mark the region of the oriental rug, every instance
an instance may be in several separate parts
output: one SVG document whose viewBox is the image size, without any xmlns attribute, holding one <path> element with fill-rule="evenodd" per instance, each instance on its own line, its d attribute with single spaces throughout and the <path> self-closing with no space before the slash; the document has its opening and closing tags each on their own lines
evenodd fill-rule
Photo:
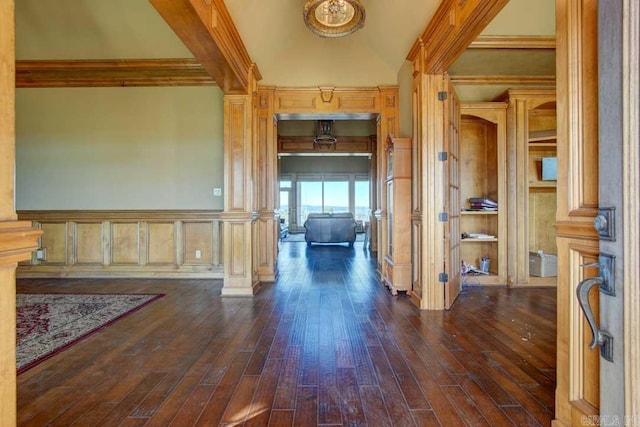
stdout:
<svg viewBox="0 0 640 427">
<path fill-rule="evenodd" d="M 50 357 L 58 353 L 92 334 L 98 332 L 107 326 L 163 296 L 146 294 L 17 294 L 16 304 L 17 332 L 16 357 L 18 374 L 23 372 Z"/>
</svg>

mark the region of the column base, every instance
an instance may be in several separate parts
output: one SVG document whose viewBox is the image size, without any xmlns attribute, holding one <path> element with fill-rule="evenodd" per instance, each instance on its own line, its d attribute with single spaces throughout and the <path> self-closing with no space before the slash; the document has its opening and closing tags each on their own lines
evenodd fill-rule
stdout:
<svg viewBox="0 0 640 427">
<path fill-rule="evenodd" d="M 256 281 L 249 287 L 244 286 L 242 287 L 231 287 L 224 285 L 221 291 L 221 296 L 226 297 L 252 297 L 260 291 L 261 285 L 260 281 Z"/>
</svg>

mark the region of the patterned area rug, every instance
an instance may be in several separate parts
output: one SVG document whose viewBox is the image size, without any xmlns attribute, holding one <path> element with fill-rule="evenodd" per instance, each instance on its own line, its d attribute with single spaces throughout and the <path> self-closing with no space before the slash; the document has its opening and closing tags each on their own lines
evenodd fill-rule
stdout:
<svg viewBox="0 0 640 427">
<path fill-rule="evenodd" d="M 164 295 L 132 294 L 18 294 L 16 303 L 17 315 L 17 341 L 16 350 L 18 374 L 78 342 L 93 333 L 97 332 L 128 314 L 163 296 Z"/>
</svg>

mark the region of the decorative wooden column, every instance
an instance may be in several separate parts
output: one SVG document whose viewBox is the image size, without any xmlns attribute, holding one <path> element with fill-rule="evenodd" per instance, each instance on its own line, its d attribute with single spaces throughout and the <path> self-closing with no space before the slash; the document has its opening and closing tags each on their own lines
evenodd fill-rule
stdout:
<svg viewBox="0 0 640 427">
<path fill-rule="evenodd" d="M 0 92 L 1 96 L 0 101 L 0 425 L 10 427 L 16 425 L 17 414 L 16 401 L 16 311 L 15 272 L 18 262 L 30 259 L 32 251 L 37 248 L 37 241 L 42 231 L 32 229 L 30 221 L 18 221 L 14 208 L 15 134 L 15 62 L 14 39 L 14 0 L 1 0 L 0 5 Z"/>
<path fill-rule="evenodd" d="M 257 93 L 256 118 L 254 126 L 254 133 L 256 141 L 255 146 L 258 164 L 256 184 L 257 209 L 258 213 L 256 255 L 259 282 L 271 282 L 275 281 L 277 269 L 277 246 L 279 218 L 276 214 L 278 188 L 277 129 L 274 119 L 274 88 L 260 87 Z"/>
<path fill-rule="evenodd" d="M 221 216 L 223 220 L 223 246 L 224 282 L 222 290 L 222 296 L 253 296 L 259 288 L 259 284 L 255 261 L 254 247 L 257 235 L 254 231 L 254 224 L 258 216 L 254 209 L 255 200 L 253 187 L 256 167 L 252 129 L 253 123 L 253 91 L 248 95 L 224 95 L 224 211 Z"/>
</svg>

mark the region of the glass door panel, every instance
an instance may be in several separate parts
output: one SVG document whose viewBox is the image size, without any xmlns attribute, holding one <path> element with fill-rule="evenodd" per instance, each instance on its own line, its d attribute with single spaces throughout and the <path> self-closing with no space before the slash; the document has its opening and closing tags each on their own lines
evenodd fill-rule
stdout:
<svg viewBox="0 0 640 427">
<path fill-rule="evenodd" d="M 319 213 L 323 212 L 322 189 L 322 181 L 300 181 L 298 184 L 298 199 L 299 203 L 298 208 L 298 222 L 299 226 L 303 225 L 309 213 Z"/>
</svg>

